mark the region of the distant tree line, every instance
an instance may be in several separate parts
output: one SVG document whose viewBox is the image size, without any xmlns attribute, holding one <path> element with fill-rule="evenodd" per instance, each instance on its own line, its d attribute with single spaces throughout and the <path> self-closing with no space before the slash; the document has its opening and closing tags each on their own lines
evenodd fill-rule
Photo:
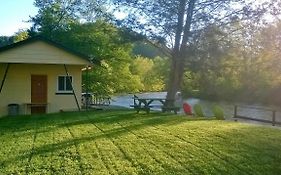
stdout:
<svg viewBox="0 0 281 175">
<path fill-rule="evenodd" d="M 17 32 L 12 36 L 0 36 L 0 47 L 1 47 L 12 44 L 13 43 L 18 42 L 22 40 L 27 39 L 29 36 L 28 32 L 23 30 L 20 30 Z"/>
<path fill-rule="evenodd" d="M 184 75 L 183 88 L 185 96 L 199 96 L 197 97 L 219 100 L 227 100 L 253 102 L 260 102 L 281 105 L 281 66 L 281 52 L 280 31 L 281 23 L 277 22 L 262 26 L 248 23 L 241 23 L 237 22 L 231 29 L 242 28 L 230 34 L 225 32 L 225 29 L 212 26 L 201 35 L 202 39 L 198 42 L 193 51 L 192 59 L 187 64 Z"/>
</svg>

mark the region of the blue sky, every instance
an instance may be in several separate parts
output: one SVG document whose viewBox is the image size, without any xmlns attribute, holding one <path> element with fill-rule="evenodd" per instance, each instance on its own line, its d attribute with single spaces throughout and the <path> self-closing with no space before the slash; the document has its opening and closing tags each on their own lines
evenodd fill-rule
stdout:
<svg viewBox="0 0 281 175">
<path fill-rule="evenodd" d="M 20 29 L 26 29 L 30 27 L 32 23 L 29 23 L 23 22 L 29 20 L 29 16 L 33 16 L 37 14 L 37 9 L 33 4 L 34 0 L 0 0 L 0 36 L 4 35 L 6 36 L 10 36 L 12 35 Z"/>
<path fill-rule="evenodd" d="M 35 0 L 0 0 L 0 36 L 10 36 L 21 29 L 28 29 L 31 25 L 31 23 L 30 23 L 25 22 L 29 20 L 29 16 L 35 16 L 37 13 L 38 9 L 33 5 L 34 1 Z M 115 13 L 116 16 L 120 18 L 124 18 L 126 15 L 126 13 L 119 12 L 121 13 Z M 256 2 L 260 3 L 267 0 L 256 0 Z M 270 22 L 272 20 L 270 16 L 267 16 L 267 18 Z"/>
</svg>

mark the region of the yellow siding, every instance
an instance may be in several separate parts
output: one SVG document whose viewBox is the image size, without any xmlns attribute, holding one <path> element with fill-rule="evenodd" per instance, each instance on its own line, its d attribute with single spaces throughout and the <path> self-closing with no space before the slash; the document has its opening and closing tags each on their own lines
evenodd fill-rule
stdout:
<svg viewBox="0 0 281 175">
<path fill-rule="evenodd" d="M 48 82 L 48 100 L 49 106 L 48 111 L 49 113 L 58 112 L 61 110 L 69 111 L 70 110 L 77 110 L 76 102 L 73 95 L 56 95 L 57 89 L 57 77 L 60 75 L 65 75 L 65 71 L 63 65 L 49 65 L 27 64 L 11 64 L 4 87 L 0 96 L 0 116 L 7 115 L 7 105 L 11 103 L 15 103 L 20 104 L 20 113 L 24 114 L 26 111 L 23 104 L 31 102 L 31 75 L 47 75 Z M 67 67 L 70 74 L 73 78 L 73 84 L 78 98 L 78 102 L 79 102 L 81 106 L 81 72 L 82 66 L 69 65 Z M 4 74 L 5 64 L 0 64 L 0 81 L 1 83 Z"/>
<path fill-rule="evenodd" d="M 86 65 L 90 63 L 86 60 L 75 55 L 71 54 L 67 52 L 62 49 L 58 48 L 47 43 L 42 41 L 36 41 L 34 42 L 25 44 L 21 46 L 13 48 L 4 52 L 0 53 L 0 63 L 22 63 L 43 64 L 59 64 L 80 65 Z"/>
</svg>

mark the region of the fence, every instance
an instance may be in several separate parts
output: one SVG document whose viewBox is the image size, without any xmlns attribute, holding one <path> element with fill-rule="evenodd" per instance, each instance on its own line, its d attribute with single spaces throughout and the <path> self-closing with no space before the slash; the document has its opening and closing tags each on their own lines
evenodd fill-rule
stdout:
<svg viewBox="0 0 281 175">
<path fill-rule="evenodd" d="M 107 96 L 98 95 L 94 94 L 92 98 L 92 105 L 110 105 L 111 101 L 111 97 Z"/>
<path fill-rule="evenodd" d="M 84 108 L 88 108 L 92 105 L 97 106 L 106 106 L 110 105 L 111 101 L 111 97 L 109 96 L 100 95 L 89 93 L 83 93 L 82 96 L 82 104 Z"/>
<path fill-rule="evenodd" d="M 281 121 L 277 121 L 277 115 L 276 115 L 278 111 L 274 109 L 258 107 L 246 106 L 241 106 L 235 105 L 234 108 L 234 118 L 237 119 L 243 119 L 255 121 L 267 123 L 271 123 L 274 127 L 277 124 L 281 125 Z M 251 116 L 249 115 L 245 116 L 242 114 L 239 114 L 239 112 L 242 113 L 244 110 L 244 114 L 246 109 L 248 111 L 250 110 L 255 111 L 254 114 L 259 114 L 263 115 L 260 119 L 257 115 L 255 116 Z"/>
</svg>

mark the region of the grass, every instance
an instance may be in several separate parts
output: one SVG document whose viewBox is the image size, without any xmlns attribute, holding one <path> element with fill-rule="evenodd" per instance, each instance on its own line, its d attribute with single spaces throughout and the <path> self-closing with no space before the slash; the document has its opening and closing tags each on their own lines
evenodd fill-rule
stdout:
<svg viewBox="0 0 281 175">
<path fill-rule="evenodd" d="M 273 175 L 281 174 L 281 130 L 265 127 L 214 120 L 190 119 L 183 117 L 159 113 L 145 114 L 137 114 L 133 111 L 99 111 L 86 113 L 69 113 L 35 116 L 24 116 L 4 118 L 0 119 L 0 174 L 128 174 L 212 174 L 220 174 Z"/>
</svg>

